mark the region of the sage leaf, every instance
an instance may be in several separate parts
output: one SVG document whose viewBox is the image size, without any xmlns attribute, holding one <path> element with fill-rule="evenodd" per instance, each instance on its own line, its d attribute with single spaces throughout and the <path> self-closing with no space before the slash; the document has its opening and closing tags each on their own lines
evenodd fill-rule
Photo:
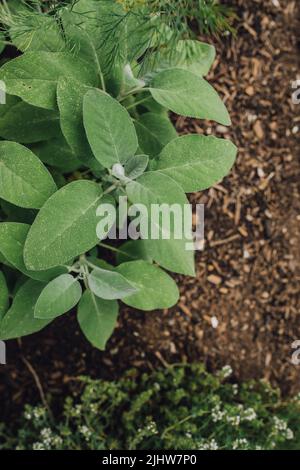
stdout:
<svg viewBox="0 0 300 470">
<path fill-rule="evenodd" d="M 57 109 L 56 92 L 57 82 L 60 76 L 72 77 L 82 83 L 93 86 L 97 84 L 97 75 L 95 69 L 82 59 L 76 58 L 70 53 L 64 52 L 55 52 L 35 51 L 33 52 L 27 52 L 20 56 L 4 64 L 0 70 L 0 80 L 5 81 L 7 93 L 18 96 L 28 103 L 35 106 L 48 109 Z"/>
<path fill-rule="evenodd" d="M 59 190 L 51 197 L 48 200 L 40 211 L 30 230 L 25 244 L 24 253 L 25 264 L 28 270 L 44 270 L 67 262 L 71 259 L 93 248 L 98 242 L 96 231 L 97 222 L 96 211 L 103 195 L 100 185 L 94 182 L 85 180 L 79 180 L 68 184 Z"/>
<path fill-rule="evenodd" d="M 57 91 L 57 99 L 60 115 L 60 123 L 62 132 L 67 142 L 80 161 L 89 166 L 91 161 L 96 161 L 89 145 L 85 132 L 83 121 L 83 98 L 87 91 L 91 89 L 91 88 L 75 80 L 71 77 L 62 77 L 58 80 Z"/>
<path fill-rule="evenodd" d="M 141 115 L 138 120 L 133 121 L 137 132 L 139 145 L 142 151 L 151 156 L 155 156 L 159 154 L 162 149 L 166 145 L 172 140 L 177 137 L 177 133 L 174 127 L 168 117 L 154 113 L 149 112 Z"/>
<path fill-rule="evenodd" d="M 44 320 L 34 318 L 34 310 L 36 302 L 40 294 L 44 287 L 44 284 L 33 280 L 29 280 L 20 287 L 15 296 L 12 305 L 0 323 L 0 340 L 6 340 L 28 335 L 37 332 L 41 330 L 52 321 L 48 319 Z"/>
<path fill-rule="evenodd" d="M 112 271 L 98 268 L 95 268 L 90 274 L 88 278 L 88 283 L 89 287 L 94 294 L 98 297 L 108 300 L 121 299 L 138 291 L 126 278 L 117 272 Z"/>
<path fill-rule="evenodd" d="M 0 136 L 7 140 L 17 141 L 20 143 L 34 143 L 53 137 L 58 134 L 60 130 L 58 113 L 54 111 L 40 108 L 32 106 L 16 97 L 7 95 L 7 103 L 0 106 Z"/>
<path fill-rule="evenodd" d="M 182 189 L 173 179 L 159 172 L 151 172 L 145 173 L 136 180 L 129 183 L 126 187 L 128 198 L 133 204 L 142 204 L 147 208 L 148 216 L 148 236 L 144 241 L 144 245 L 151 258 L 165 268 L 174 272 L 190 275 L 194 275 L 194 255 L 192 250 L 186 250 L 186 244 L 192 242 L 192 237 L 187 237 L 187 231 L 184 226 L 184 221 L 190 232 L 192 227 L 191 216 L 191 212 L 188 201 Z M 169 219 L 170 223 L 168 229 L 168 233 L 165 233 L 164 220 L 161 216 L 155 218 L 151 216 L 153 205 L 156 205 L 157 210 L 165 208 L 170 215 Z M 179 212 L 180 219 L 176 221 L 172 214 L 172 205 L 177 205 L 173 208 Z M 152 235 L 152 230 L 158 233 L 156 239 Z"/>
<path fill-rule="evenodd" d="M 57 267 L 49 270 L 36 272 L 27 270 L 25 264 L 24 265 L 23 252 L 25 243 L 30 227 L 31 226 L 23 223 L 5 222 L 0 224 L 0 251 L 9 263 L 25 275 L 33 279 L 46 282 L 51 280 L 67 270 L 63 267 Z"/>
<path fill-rule="evenodd" d="M 5 277 L 2 271 L 0 271 L 0 321 L 4 316 L 7 311 L 9 304 L 9 294 L 7 285 Z"/>
<path fill-rule="evenodd" d="M 179 40 L 170 55 L 169 49 L 160 48 L 149 57 L 143 70 L 144 73 L 148 73 L 158 71 L 165 69 L 169 69 L 174 67 L 187 70 L 197 75 L 204 76 L 208 73 L 215 59 L 216 52 L 214 46 L 195 40 L 190 40 Z"/>
<path fill-rule="evenodd" d="M 82 289 L 80 283 L 74 277 L 69 274 L 62 274 L 62 275 L 53 280 L 44 288 L 39 297 L 35 306 L 34 313 L 35 318 L 46 319 L 53 319 L 71 310 L 80 300 L 82 293 Z"/>
<path fill-rule="evenodd" d="M 118 250 L 116 257 L 117 265 L 125 262 L 130 261 L 141 259 L 152 263 L 153 260 L 149 254 L 145 245 L 145 240 L 140 239 L 138 240 L 130 240 L 121 245 Z"/>
<path fill-rule="evenodd" d="M 76 170 L 82 166 L 82 163 L 78 159 L 75 154 L 61 134 L 57 137 L 41 142 L 35 144 L 30 146 L 30 148 L 38 157 L 42 162 L 46 164 L 62 170 L 65 173 L 70 173 Z"/>
<path fill-rule="evenodd" d="M 155 75 L 151 83 L 151 93 L 154 99 L 159 103 L 174 112 L 180 115 L 196 118 L 212 120 L 224 125 L 230 125 L 231 121 L 227 109 L 215 90 L 206 80 L 198 76 L 193 73 L 182 69 L 174 68 L 161 71 Z"/>
<path fill-rule="evenodd" d="M 39 209 L 45 202 L 57 189 L 52 177 L 46 168 L 36 156 L 27 148 L 15 142 L 3 141 L 0 144 L 0 197 L 18 206 L 25 208 L 32 208 Z"/>
<path fill-rule="evenodd" d="M 83 109 L 83 115 L 84 125 L 87 137 L 95 157 L 104 167 L 109 168 L 116 163 L 124 163 L 135 154 L 138 146 L 137 138 L 134 126 L 130 117 L 126 109 L 122 106 L 116 100 L 100 90 L 91 90 L 84 96 Z"/>
<path fill-rule="evenodd" d="M 149 159 L 150 158 L 146 155 L 135 155 L 129 159 L 125 164 L 125 173 L 126 177 L 132 180 L 136 179 L 144 173 L 148 165 Z"/>
<path fill-rule="evenodd" d="M 156 162 L 156 169 L 174 179 L 183 189 L 187 193 L 195 191 L 200 191 L 208 188 L 226 176 L 230 170 L 235 160 L 237 152 L 237 148 L 233 143 L 226 139 L 222 139 L 211 136 L 195 135 L 186 135 L 175 139 L 171 142 L 163 149 Z"/>
<path fill-rule="evenodd" d="M 77 318 L 82 331 L 90 343 L 95 347 L 101 350 L 105 350 L 106 343 L 112 334 L 117 322 L 118 312 L 118 302 L 115 300 L 106 300 L 96 297 L 90 290 L 86 290 L 83 295 L 79 304 Z"/>
<path fill-rule="evenodd" d="M 125 304 L 138 309 L 148 311 L 169 308 L 177 303 L 179 296 L 178 288 L 174 280 L 166 273 L 158 267 L 141 260 L 124 263 L 122 264 L 115 269 L 133 283 L 137 287 L 138 292 L 121 300 L 125 303 Z"/>
</svg>

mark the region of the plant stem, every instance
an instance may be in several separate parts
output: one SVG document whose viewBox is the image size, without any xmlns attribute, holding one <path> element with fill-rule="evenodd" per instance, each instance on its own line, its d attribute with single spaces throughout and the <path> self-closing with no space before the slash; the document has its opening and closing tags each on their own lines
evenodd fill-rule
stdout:
<svg viewBox="0 0 300 470">
<path fill-rule="evenodd" d="M 111 250 L 113 252 L 119 253 L 129 257 L 133 259 L 135 259 L 134 257 L 124 251 L 121 250 L 105 243 L 99 241 L 98 246 Z"/>
<path fill-rule="evenodd" d="M 144 102 L 150 99 L 151 97 L 149 96 L 145 98 L 135 102 L 135 103 L 132 104 L 127 107 L 127 111 L 128 110 L 139 105 Z"/>
<path fill-rule="evenodd" d="M 143 88 L 138 87 L 140 88 L 135 88 L 131 90 L 131 91 L 127 93 L 123 96 L 119 98 L 119 102 L 121 102 L 123 101 L 130 96 L 136 93 L 147 91 L 148 91 L 151 89 L 147 87 L 141 87 Z"/>
</svg>

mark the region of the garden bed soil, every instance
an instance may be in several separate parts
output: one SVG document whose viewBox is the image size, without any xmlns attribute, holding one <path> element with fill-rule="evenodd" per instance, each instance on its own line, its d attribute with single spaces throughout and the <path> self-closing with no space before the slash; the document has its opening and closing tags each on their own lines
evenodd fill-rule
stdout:
<svg viewBox="0 0 300 470">
<path fill-rule="evenodd" d="M 300 366 L 291 365 L 292 342 L 300 338 L 300 297 L 299 292 L 300 270 L 300 167 L 297 153 L 300 131 L 299 107 L 292 104 L 292 81 L 297 78 L 297 0 L 237 0 L 228 2 L 238 7 L 237 36 L 211 40 L 217 47 L 217 59 L 209 78 L 224 97 L 232 117 L 232 127 L 228 129 L 211 123 L 174 116 L 174 121 L 179 132 L 209 133 L 232 139 L 239 148 L 238 160 L 230 175 L 222 182 L 211 189 L 191 196 L 192 203 L 204 203 L 206 208 L 205 242 L 202 251 L 197 252 L 197 279 L 177 276 L 181 294 L 180 303 L 171 310 L 146 313 L 123 307 L 117 328 L 104 353 L 92 348 L 79 331 L 75 315 L 71 314 L 60 318 L 42 332 L 7 344 L 7 366 L 0 366 L 1 419 L 11 420 L 25 403 L 38 401 L 42 392 L 60 399 L 73 387 L 77 377 L 84 374 L 112 379 L 118 377 L 128 368 L 151 369 L 182 361 L 203 361 L 210 370 L 215 370 L 226 364 L 231 364 L 236 380 L 263 378 L 280 387 L 284 394 L 300 392 Z"/>
</svg>

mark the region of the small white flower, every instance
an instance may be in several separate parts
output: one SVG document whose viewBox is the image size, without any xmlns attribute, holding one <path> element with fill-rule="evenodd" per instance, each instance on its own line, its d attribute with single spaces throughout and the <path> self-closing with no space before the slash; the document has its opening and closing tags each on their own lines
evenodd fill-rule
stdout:
<svg viewBox="0 0 300 470">
<path fill-rule="evenodd" d="M 242 449 L 248 448 L 249 443 L 248 443 L 247 439 L 243 438 L 238 438 L 240 439 L 236 439 L 233 443 L 233 450 Z"/>
<path fill-rule="evenodd" d="M 38 442 L 37 442 L 35 443 L 34 443 L 32 447 L 34 451 L 35 450 L 45 450 L 44 445 L 42 443 Z"/>
<path fill-rule="evenodd" d="M 26 411 L 24 414 L 25 419 L 27 420 L 31 420 L 32 418 L 32 416 L 30 412 Z"/>
<path fill-rule="evenodd" d="M 244 410 L 242 418 L 247 421 L 252 421 L 256 419 L 257 417 L 257 415 L 254 409 L 253 408 L 249 408 L 245 410 Z"/>
<path fill-rule="evenodd" d="M 86 440 L 89 440 L 92 434 L 90 429 L 85 425 L 79 427 L 79 432 L 83 435 Z"/>
<path fill-rule="evenodd" d="M 233 426 L 237 427 L 239 426 L 241 421 L 241 417 L 238 415 L 234 416 L 227 416 L 226 418 L 227 422 Z"/>
<path fill-rule="evenodd" d="M 233 371 L 231 366 L 230 365 L 226 365 L 222 368 L 221 373 L 224 378 L 228 378 L 231 374 L 232 376 Z"/>
</svg>

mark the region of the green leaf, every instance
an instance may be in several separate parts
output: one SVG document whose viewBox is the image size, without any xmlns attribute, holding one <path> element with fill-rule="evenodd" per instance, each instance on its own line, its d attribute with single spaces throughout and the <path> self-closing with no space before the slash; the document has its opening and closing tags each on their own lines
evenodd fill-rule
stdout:
<svg viewBox="0 0 300 470">
<path fill-rule="evenodd" d="M 231 121 L 227 109 L 217 93 L 206 80 L 186 70 L 178 69 L 177 68 L 164 70 L 157 74 L 151 82 L 151 93 L 154 99 L 159 103 L 174 112 L 180 115 L 196 118 L 214 120 L 223 125 L 230 125 Z"/>
<path fill-rule="evenodd" d="M 96 162 L 87 139 L 83 123 L 83 98 L 86 92 L 92 88 L 78 82 L 71 77 L 62 77 L 58 80 L 57 93 L 57 98 L 60 115 L 60 123 L 62 132 L 67 142 L 73 151 L 77 156 L 78 159 L 89 166 L 89 162 L 92 161 Z"/>
<path fill-rule="evenodd" d="M 78 307 L 78 316 L 77 316 L 80 327 L 86 337 L 91 344 L 101 350 L 105 350 L 105 346 L 115 327 L 118 315 L 118 302 L 115 300 L 104 300 L 97 297 L 88 289 L 83 295 Z"/>
<path fill-rule="evenodd" d="M 15 142 L 2 141 L 0 144 L 0 197 L 18 206 L 25 208 L 32 208 L 39 209 L 45 202 L 57 189 L 52 177 L 46 168 L 36 156 L 27 148 Z"/>
<path fill-rule="evenodd" d="M 209 71 L 215 59 L 216 52 L 214 46 L 195 40 L 179 40 L 175 48 L 171 52 L 166 48 L 161 48 L 150 56 L 146 64 L 146 71 L 149 72 L 172 68 L 174 67 L 187 70 L 199 76 L 205 76 Z M 143 71 L 145 74 L 145 69 Z"/>
<path fill-rule="evenodd" d="M 151 213 L 155 204 L 157 208 L 164 207 L 170 211 L 170 226 L 167 234 L 161 217 L 157 220 L 153 217 L 148 217 L 148 238 L 144 240 L 144 244 L 149 256 L 163 267 L 174 272 L 190 275 L 194 275 L 194 255 L 192 251 L 186 249 L 186 243 L 190 243 L 193 240 L 187 238 L 183 223 L 184 219 L 184 211 L 188 216 L 186 222 L 191 232 L 191 211 L 189 207 L 188 201 L 181 187 L 173 180 L 169 177 L 159 172 L 147 172 L 135 181 L 133 181 L 127 185 L 126 189 L 129 200 L 134 204 L 143 204 L 147 209 L 149 216 Z M 182 216 L 180 220 L 174 220 L 171 209 L 175 203 L 180 210 Z M 157 230 L 158 234 L 157 239 L 151 236 L 152 228 Z M 164 239 L 165 235 L 169 235 L 169 239 Z M 182 231 L 179 235 L 175 236 L 178 231 Z M 187 204 L 185 211 L 184 208 Z"/>
<path fill-rule="evenodd" d="M 121 245 L 118 250 L 116 258 L 117 264 L 120 264 L 128 261 L 139 260 L 141 259 L 152 263 L 153 260 L 149 254 L 145 245 L 145 240 L 138 239 L 140 240 L 130 240 Z"/>
<path fill-rule="evenodd" d="M 162 151 L 156 163 L 156 169 L 174 179 L 183 189 L 186 192 L 200 191 L 210 187 L 228 174 L 235 160 L 237 152 L 237 148 L 233 143 L 226 139 L 222 139 L 211 136 L 195 135 L 187 135 L 178 138 L 169 143 Z"/>
<path fill-rule="evenodd" d="M 100 90 L 91 90 L 84 96 L 83 109 L 83 115 L 84 125 L 87 137 L 95 157 L 104 167 L 109 168 L 116 163 L 125 163 L 136 151 L 138 146 L 136 132 L 130 116 L 124 107 L 122 106 L 114 99 Z"/>
<path fill-rule="evenodd" d="M 159 268 L 142 260 L 123 263 L 115 269 L 128 279 L 138 288 L 138 292 L 122 300 L 125 304 L 135 308 L 147 311 L 169 308 L 177 303 L 179 296 L 179 292 L 176 283 L 169 275 Z"/>
<path fill-rule="evenodd" d="M 21 337 L 41 330 L 52 321 L 50 320 L 42 320 L 34 318 L 34 310 L 36 302 L 40 294 L 44 287 L 44 284 L 33 280 L 29 280 L 19 288 L 15 296 L 12 306 L 5 315 L 0 324 L 0 340 L 6 340 Z"/>
<path fill-rule="evenodd" d="M 91 249 L 97 244 L 98 240 L 96 232 L 97 221 L 96 210 L 100 203 L 103 193 L 100 185 L 94 182 L 85 180 L 79 180 L 71 183 L 65 186 L 58 191 L 48 200 L 40 211 L 29 232 L 25 245 L 24 254 L 25 264 L 29 270 L 43 270 L 65 263 L 69 260 Z"/>
<path fill-rule="evenodd" d="M 49 281 L 66 270 L 64 267 L 59 267 L 49 270 L 36 272 L 27 270 L 24 263 L 23 252 L 25 243 L 30 227 L 30 225 L 12 222 L 6 222 L 4 223 L 0 223 L 0 251 L 8 262 L 25 275 L 39 281 Z"/>
<path fill-rule="evenodd" d="M 134 120 L 135 127 L 137 132 L 139 145 L 142 151 L 151 156 L 155 156 L 159 154 L 163 147 L 178 136 L 175 129 L 168 117 L 154 113 L 149 112 L 141 115 L 138 120 Z"/>
<path fill-rule="evenodd" d="M 59 117 L 57 112 L 32 106 L 25 102 L 14 96 L 7 95 L 7 103 L 0 106 L 0 136 L 5 139 L 10 140 L 17 141 L 20 143 L 32 143 L 41 141 L 53 137 L 60 131 L 59 122 Z"/>
<path fill-rule="evenodd" d="M 42 142 L 40 142 L 30 147 L 33 152 L 38 156 L 40 160 L 46 164 L 50 165 L 59 169 L 65 173 L 70 173 L 78 169 L 82 164 L 77 158 L 72 150 L 66 142 L 62 135 L 61 136 Z"/>
<path fill-rule="evenodd" d="M 96 268 L 91 273 L 88 278 L 89 287 L 94 294 L 98 297 L 108 300 L 121 299 L 130 295 L 138 291 L 124 276 L 123 276 L 116 272 L 104 269 Z"/>
<path fill-rule="evenodd" d="M 37 301 L 34 311 L 35 318 L 46 319 L 53 319 L 71 310 L 80 300 L 82 293 L 82 289 L 80 284 L 74 277 L 69 274 L 62 274 L 62 275 L 51 281 L 42 291 Z"/>
<path fill-rule="evenodd" d="M 4 274 L 0 270 L 0 321 L 4 316 L 7 311 L 9 304 L 9 294 L 6 281 Z"/>
<path fill-rule="evenodd" d="M 97 78 L 96 71 L 86 62 L 81 59 L 74 57 L 71 53 L 63 52 L 28 52 L 6 63 L 0 68 L 0 80 L 4 81 L 6 85 L 7 93 L 18 96 L 30 104 L 39 107 L 49 109 L 56 109 L 56 92 L 57 82 L 60 76 L 71 77 L 85 84 L 93 86 L 97 84 Z"/>
<path fill-rule="evenodd" d="M 135 155 L 127 161 L 124 166 L 125 172 L 126 177 L 133 180 L 137 178 L 142 175 L 145 171 L 148 165 L 149 161 L 149 157 L 146 155 Z"/>
</svg>

